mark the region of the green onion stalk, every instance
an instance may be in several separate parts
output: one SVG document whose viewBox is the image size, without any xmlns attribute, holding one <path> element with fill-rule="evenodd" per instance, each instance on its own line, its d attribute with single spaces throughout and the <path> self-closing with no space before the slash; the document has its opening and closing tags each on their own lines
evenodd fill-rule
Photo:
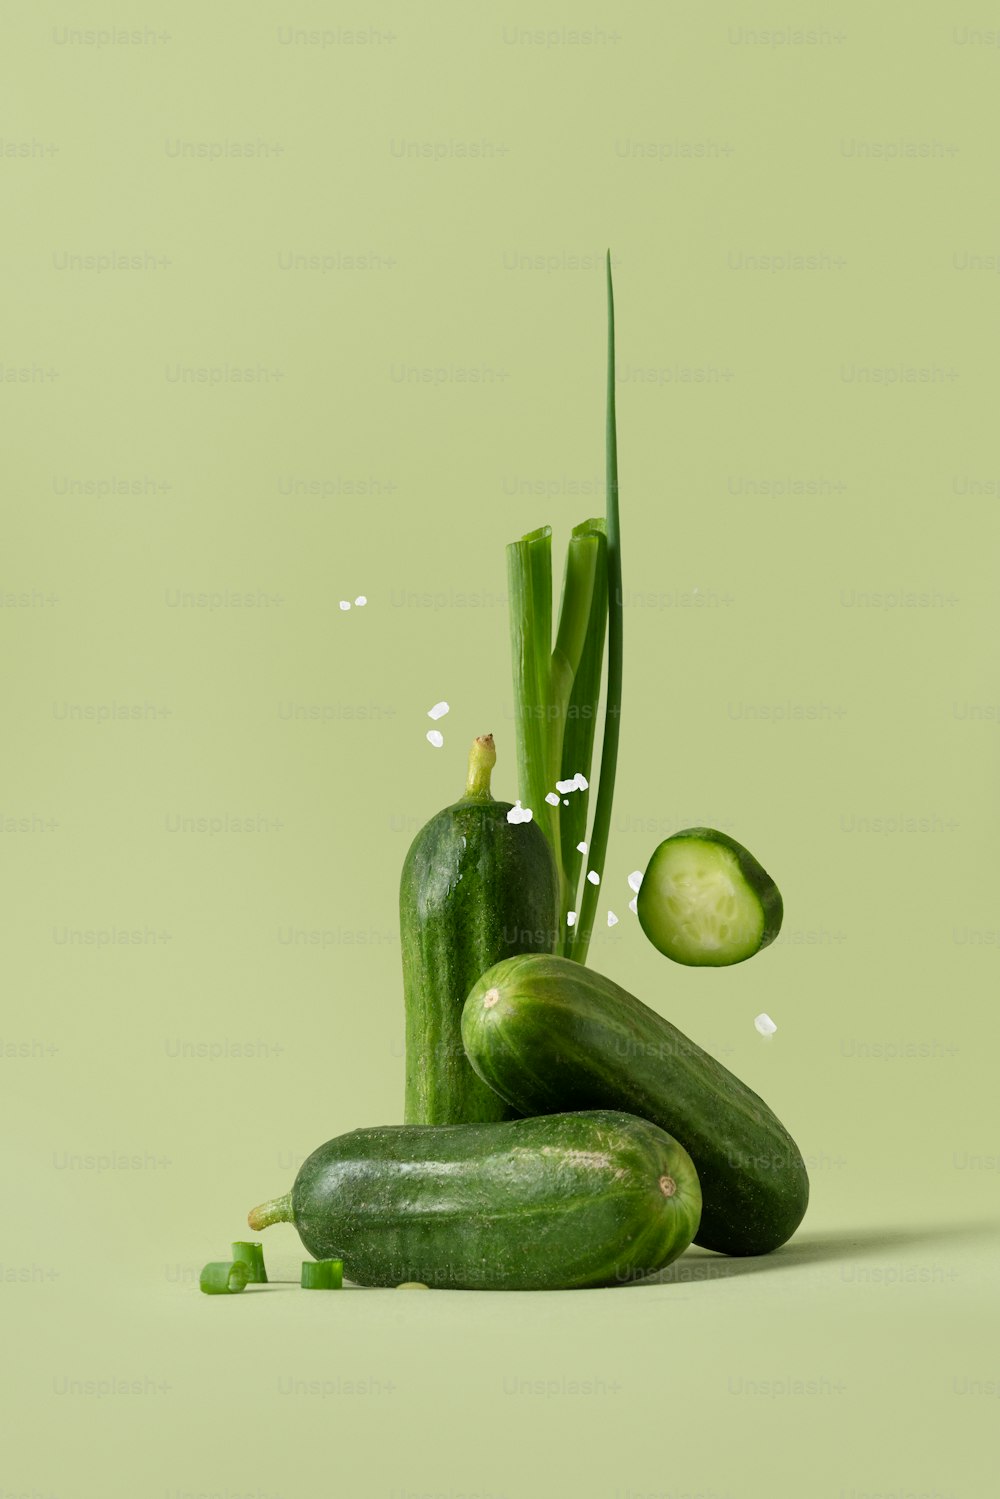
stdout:
<svg viewBox="0 0 1000 1499">
<path fill-rule="evenodd" d="M 556 637 L 553 645 L 552 532 L 547 524 L 507 546 L 507 555 L 519 789 L 522 805 L 531 810 L 553 849 L 558 874 L 560 923 L 557 952 L 585 964 L 607 851 L 618 749 L 622 671 L 622 604 L 615 398 L 614 303 L 609 250 L 606 265 L 608 332 L 606 416 L 606 514 L 574 526 L 568 546 Z M 607 689 L 600 770 L 591 835 L 587 841 L 590 782 L 606 640 L 608 647 Z"/>
</svg>

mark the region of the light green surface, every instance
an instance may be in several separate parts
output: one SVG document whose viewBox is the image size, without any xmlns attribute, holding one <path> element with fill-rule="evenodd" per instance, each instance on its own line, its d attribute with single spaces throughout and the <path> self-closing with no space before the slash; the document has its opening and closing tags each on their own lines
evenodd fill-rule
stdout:
<svg viewBox="0 0 1000 1499">
<path fill-rule="evenodd" d="M 992 1495 L 997 1417 L 997 793 L 996 102 L 998 55 L 989 10 L 843 5 L 828 11 L 528 8 L 495 14 L 456 4 L 358 11 L 187 3 L 164 8 L 22 7 L 2 28 L 4 541 L 2 591 L 3 1337 L 1 1494 L 64 1499 L 204 1496 L 381 1499 L 850 1499 Z M 812 1168 L 813 1202 L 799 1236 L 770 1260 L 732 1263 L 692 1251 L 654 1285 L 558 1295 L 311 1295 L 277 1284 L 208 1299 L 196 1276 L 245 1234 L 246 1209 L 289 1186 L 300 1158 L 333 1133 L 401 1118 L 404 1072 L 395 886 L 407 843 L 427 817 L 460 794 L 471 737 L 495 732 L 498 795 L 516 796 L 503 545 L 548 520 L 560 555 L 572 524 L 603 509 L 603 248 L 615 255 L 626 652 L 619 789 L 592 963 L 655 1005 L 761 1092 L 797 1138 Z M 786 899 L 783 933 L 763 955 L 729 970 L 682 970 L 656 954 L 627 910 L 626 876 L 673 830 L 713 824 L 754 849 Z M 270 1275 L 295 1282 L 302 1250 L 285 1226 L 265 1234 Z M 179 158 L 176 143 L 267 143 L 268 157 Z M 168 39 L 99 46 L 63 32 L 113 24 Z M 810 26 L 820 43 L 750 44 L 741 29 Z M 286 28 L 367 30 L 369 41 L 285 42 Z M 744 257 L 820 256 L 820 269 L 746 270 Z M 141 270 L 73 269 L 66 256 L 140 256 Z M 177 369 L 266 372 L 268 379 L 179 382 Z M 444 750 L 426 744 L 427 708 L 444 697 Z M 856 141 L 913 148 L 914 155 L 860 156 Z M 254 830 L 178 831 L 229 817 Z M 779 1028 L 766 1043 L 751 1022 L 766 1009 Z M 297 254 L 332 269 L 282 269 Z"/>
</svg>

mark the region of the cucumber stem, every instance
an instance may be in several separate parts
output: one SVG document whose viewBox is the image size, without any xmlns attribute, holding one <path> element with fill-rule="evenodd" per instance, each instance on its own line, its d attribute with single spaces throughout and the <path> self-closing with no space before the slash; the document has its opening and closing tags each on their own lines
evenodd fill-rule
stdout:
<svg viewBox="0 0 1000 1499">
<path fill-rule="evenodd" d="M 471 748 L 469 757 L 465 799 L 492 801 L 491 774 L 496 762 L 496 752 L 492 733 L 475 739 Z"/>
<path fill-rule="evenodd" d="M 265 1202 L 252 1209 L 248 1216 L 248 1225 L 257 1232 L 278 1222 L 293 1222 L 292 1194 L 289 1192 L 281 1197 Z"/>
</svg>

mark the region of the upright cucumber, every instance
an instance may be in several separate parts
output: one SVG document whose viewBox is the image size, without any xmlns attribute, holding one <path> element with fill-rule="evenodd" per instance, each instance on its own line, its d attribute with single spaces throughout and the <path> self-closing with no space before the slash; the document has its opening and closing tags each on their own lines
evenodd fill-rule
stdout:
<svg viewBox="0 0 1000 1499">
<path fill-rule="evenodd" d="M 665 1019 L 608 978 L 560 956 L 524 955 L 504 960 L 482 975 L 470 992 L 463 1012 L 462 1035 L 467 1054 L 480 1077 L 523 1114 L 607 1108 L 624 1110 L 653 1121 L 681 1143 L 694 1161 L 700 1180 L 704 1207 L 695 1243 L 729 1255 L 760 1255 L 775 1249 L 790 1237 L 804 1217 L 810 1192 L 806 1168 L 793 1138 L 757 1094 Z"/>
<path fill-rule="evenodd" d="M 446 1126 L 393 1126 L 358 1129 L 323 1144 L 302 1164 L 290 1193 L 252 1210 L 248 1220 L 256 1232 L 279 1220 L 293 1222 L 307 1251 L 318 1259 L 342 1258 L 346 1277 L 362 1285 L 392 1286 L 415 1281 L 436 1288 L 495 1290 L 550 1290 L 604 1286 L 642 1278 L 666 1266 L 687 1248 L 700 1219 L 701 1197 L 697 1174 L 685 1149 L 649 1121 L 611 1110 L 497 1122 Z"/>
<path fill-rule="evenodd" d="M 555 951 L 558 925 L 558 878 L 552 848 L 534 821 L 507 821 L 511 804 L 493 799 L 489 783 L 496 756 L 492 734 L 476 739 L 471 749 L 465 797 L 434 816 L 416 836 L 404 860 L 400 886 L 400 919 L 406 1029 L 405 1123 L 412 1124 L 447 1124 L 495 1121 L 510 1117 L 512 1111 L 475 1075 L 464 1054 L 461 1037 L 461 1008 L 471 985 L 486 968 L 514 953 Z"/>
</svg>

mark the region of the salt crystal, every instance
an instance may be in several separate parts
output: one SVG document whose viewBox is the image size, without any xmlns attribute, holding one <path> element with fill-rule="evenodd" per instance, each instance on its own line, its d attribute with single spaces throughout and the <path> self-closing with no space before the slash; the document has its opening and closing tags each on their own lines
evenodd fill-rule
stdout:
<svg viewBox="0 0 1000 1499">
<path fill-rule="evenodd" d="M 532 812 L 530 808 L 523 808 L 519 799 L 515 805 L 506 814 L 507 821 L 512 824 L 526 823 L 532 821 Z"/>
<path fill-rule="evenodd" d="M 600 876 L 596 871 L 592 870 L 587 873 L 587 880 L 592 884 L 597 886 L 600 882 Z"/>
<path fill-rule="evenodd" d="M 364 607 L 367 603 L 367 597 L 362 595 L 363 596 L 358 596 L 355 600 L 355 605 L 358 607 Z"/>
<path fill-rule="evenodd" d="M 576 913 L 570 910 L 567 914 L 567 925 L 571 927 L 576 923 Z"/>
<path fill-rule="evenodd" d="M 634 871 L 628 875 L 628 885 L 634 892 L 638 893 L 643 877 L 643 871 Z"/>
<path fill-rule="evenodd" d="M 568 799 L 563 798 L 563 805 L 569 805 Z"/>
<path fill-rule="evenodd" d="M 586 842 L 580 842 L 577 846 L 577 850 L 583 854 L 587 854 L 588 846 Z"/>
<path fill-rule="evenodd" d="M 340 611 L 348 611 L 351 607 L 350 602 L 345 600 L 341 600 L 339 604 Z"/>
<path fill-rule="evenodd" d="M 607 914 L 607 922 L 609 929 L 617 924 L 618 924 L 619 919 L 613 911 L 609 910 Z"/>
<path fill-rule="evenodd" d="M 546 802 L 554 806 L 558 806 L 560 802 L 559 796 L 552 792 L 549 792 L 545 798 Z"/>
<path fill-rule="evenodd" d="M 755 1017 L 754 1024 L 757 1031 L 762 1035 L 769 1036 L 775 1033 L 777 1028 L 772 1019 L 766 1013 L 762 1013 Z"/>
<path fill-rule="evenodd" d="M 433 746 L 438 748 L 443 746 L 444 740 L 443 736 L 438 730 L 429 730 L 426 735 L 428 742 Z"/>
<path fill-rule="evenodd" d="M 449 703 L 442 701 L 433 706 L 432 709 L 428 710 L 427 716 L 431 717 L 434 721 L 446 715 L 449 711 Z"/>
<path fill-rule="evenodd" d="M 556 782 L 556 788 L 559 793 L 563 794 L 577 790 L 577 784 L 575 778 Z"/>
<path fill-rule="evenodd" d="M 637 915 L 637 900 L 638 899 L 634 898 L 628 902 L 628 909 Z"/>
<path fill-rule="evenodd" d="M 574 776 L 574 781 L 577 789 L 583 790 L 587 790 L 589 786 L 589 782 L 583 774 L 579 772 Z"/>
</svg>

